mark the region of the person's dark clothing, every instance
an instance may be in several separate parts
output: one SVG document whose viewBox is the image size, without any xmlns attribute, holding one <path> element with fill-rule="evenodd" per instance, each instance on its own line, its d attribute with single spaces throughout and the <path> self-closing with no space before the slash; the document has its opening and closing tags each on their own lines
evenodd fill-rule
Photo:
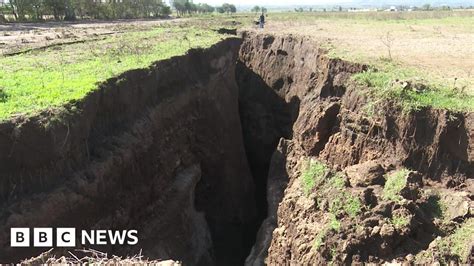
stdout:
<svg viewBox="0 0 474 266">
<path fill-rule="evenodd" d="M 262 14 L 259 19 L 259 27 L 263 29 L 264 28 L 265 20 L 265 16 Z"/>
</svg>

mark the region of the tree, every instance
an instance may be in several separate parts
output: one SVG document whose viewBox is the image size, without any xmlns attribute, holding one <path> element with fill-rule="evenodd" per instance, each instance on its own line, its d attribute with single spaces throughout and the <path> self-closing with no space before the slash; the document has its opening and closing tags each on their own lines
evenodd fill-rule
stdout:
<svg viewBox="0 0 474 266">
<path fill-rule="evenodd" d="M 141 18 L 167 16 L 171 13 L 170 7 L 166 6 L 162 0 L 109 0 L 105 1 L 99 0 L 10 0 L 8 4 L 8 8 L 4 9 L 12 13 L 16 20 L 42 20 L 45 15 L 53 16 L 55 20 L 74 20 L 78 17 L 83 19 L 87 17 L 91 18 L 102 19 L 131 18 Z M 176 0 L 177 8 L 178 12 L 182 14 L 196 12 L 198 6 L 188 0 Z"/>
<path fill-rule="evenodd" d="M 236 13 L 237 10 L 236 9 L 235 5 L 226 3 L 224 3 L 221 8 L 222 8 L 222 10 L 218 10 L 219 13 L 225 13 L 229 14 L 232 13 Z M 224 12 L 219 12 L 222 11 Z"/>
<path fill-rule="evenodd" d="M 155 16 L 162 16 L 166 17 L 170 15 L 171 13 L 171 8 L 165 4 L 161 2 L 155 9 Z"/>
<path fill-rule="evenodd" d="M 74 5 L 73 0 L 65 0 L 64 3 L 64 20 L 70 21 L 75 20 L 76 20 L 75 8 Z"/>
<path fill-rule="evenodd" d="M 225 2 L 222 6 L 222 10 L 223 9 L 225 13 L 229 14 L 230 12 L 230 4 L 226 3 Z"/>
<path fill-rule="evenodd" d="M 55 20 L 60 20 L 61 18 L 64 14 L 66 8 L 66 4 L 65 1 L 61 0 L 44 0 L 44 4 L 46 9 L 49 14 L 52 14 Z"/>
<path fill-rule="evenodd" d="M 429 4 L 424 4 L 422 7 L 423 10 L 427 11 L 431 10 L 431 5 Z"/>
<path fill-rule="evenodd" d="M 42 20 L 43 18 L 44 5 L 44 1 L 42 0 L 38 0 L 34 2 L 33 1 L 32 6 L 33 10 L 32 19 L 35 20 Z"/>
<path fill-rule="evenodd" d="M 228 7 L 230 8 L 230 13 L 236 13 L 237 11 L 236 6 L 232 4 Z"/>
<path fill-rule="evenodd" d="M 226 12 L 226 10 L 221 6 L 219 7 L 217 7 L 216 10 L 217 12 L 222 14 Z"/>
<path fill-rule="evenodd" d="M 186 12 L 186 2 L 189 2 L 186 0 L 175 0 L 173 3 L 173 5 L 177 12 L 178 16 L 181 16 L 185 14 Z"/>
<path fill-rule="evenodd" d="M 261 9 L 258 5 L 256 6 L 254 6 L 251 10 L 252 12 L 259 13 Z"/>
<path fill-rule="evenodd" d="M 207 4 L 201 4 L 201 3 L 197 5 L 197 12 L 200 13 L 211 13 L 215 11 L 215 8 Z"/>
<path fill-rule="evenodd" d="M 10 4 L 11 10 L 15 18 L 15 20 L 26 20 L 26 16 L 33 13 L 33 1 L 31 0 L 10 0 Z"/>
<path fill-rule="evenodd" d="M 267 13 L 267 8 L 263 7 L 261 9 L 262 13 Z"/>
</svg>

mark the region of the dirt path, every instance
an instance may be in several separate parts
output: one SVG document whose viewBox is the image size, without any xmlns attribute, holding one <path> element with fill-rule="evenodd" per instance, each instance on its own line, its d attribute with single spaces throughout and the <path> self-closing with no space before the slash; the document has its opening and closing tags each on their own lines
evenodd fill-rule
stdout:
<svg viewBox="0 0 474 266">
<path fill-rule="evenodd" d="M 100 38 L 103 36 L 130 31 L 137 31 L 153 27 L 167 23 L 180 23 L 189 19 L 158 19 L 154 20 L 127 20 L 105 21 L 57 22 L 29 23 L 0 24 L 0 54 L 6 54 L 15 53 L 21 51 L 59 44 L 83 41 Z"/>
</svg>

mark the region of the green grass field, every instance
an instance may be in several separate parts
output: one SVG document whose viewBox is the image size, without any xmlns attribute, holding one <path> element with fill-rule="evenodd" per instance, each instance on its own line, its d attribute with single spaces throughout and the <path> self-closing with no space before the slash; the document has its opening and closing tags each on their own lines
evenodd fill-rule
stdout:
<svg viewBox="0 0 474 266">
<path fill-rule="evenodd" d="M 162 27 L 154 29 L 120 34 L 100 40 L 60 46 L 13 56 L 0 58 L 2 69 L 0 73 L 0 120 L 6 120 L 16 114 L 29 115 L 48 108 L 57 107 L 73 100 L 81 99 L 90 92 L 98 88 L 97 84 L 128 70 L 148 67 L 152 62 L 183 54 L 191 48 L 200 47 L 208 47 L 220 40 L 222 36 L 213 31 L 190 27 Z"/>
</svg>

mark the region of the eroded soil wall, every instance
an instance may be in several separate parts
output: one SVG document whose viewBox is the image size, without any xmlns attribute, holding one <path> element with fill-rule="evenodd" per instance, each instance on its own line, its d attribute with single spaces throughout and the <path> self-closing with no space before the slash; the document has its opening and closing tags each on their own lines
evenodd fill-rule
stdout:
<svg viewBox="0 0 474 266">
<path fill-rule="evenodd" d="M 393 102 L 387 101 L 379 103 L 377 115 L 368 116 L 365 109 L 370 100 L 367 96 L 367 90 L 350 79 L 351 74 L 365 70 L 365 66 L 329 58 L 312 41 L 298 37 L 245 33 L 238 64 L 243 74 L 237 75 L 240 91 L 241 118 L 246 141 L 248 158 L 261 157 L 255 161 L 267 162 L 271 158 L 266 180 L 267 216 L 260 227 L 254 247 L 246 261 L 247 265 L 261 265 L 265 262 L 270 265 L 327 263 L 380 262 L 411 258 L 428 248 L 428 244 L 438 236 L 444 235 L 424 208 L 428 191 L 438 191 L 442 198 L 446 190 L 436 188 L 449 188 L 459 204 L 463 203 L 463 210 L 452 216 L 462 222 L 470 217 L 469 208 L 472 203 L 467 195 L 472 187 L 474 164 L 472 114 L 427 109 L 405 113 Z M 329 172 L 311 190 L 304 192 L 301 176 L 309 160 L 319 160 L 338 173 L 341 188 L 334 191 L 334 185 L 324 185 L 333 177 Z M 404 204 L 384 199 L 383 193 L 385 178 L 401 169 L 409 169 L 417 173 L 408 177 Z M 328 206 L 342 199 L 334 199 L 337 195 L 353 199 L 359 198 L 363 205 L 357 211 L 362 217 L 350 218 L 342 209 L 335 218 Z M 404 211 L 409 224 L 402 229 L 393 229 L 392 219 Z M 336 221 L 337 229 L 326 229 L 330 221 Z M 277 147 L 272 156 L 266 147 Z M 254 76 L 246 81 L 238 77 Z M 265 147 L 263 138 L 271 143 Z M 257 91 L 265 92 L 258 96 Z"/>
<path fill-rule="evenodd" d="M 108 81 L 80 102 L 72 104 L 60 114 L 45 113 L 33 118 L 20 118 L 0 125 L 0 162 L 1 205 L 0 218 L 0 262 L 14 262 L 40 253 L 41 249 L 9 249 L 10 227 L 75 227 L 79 229 L 138 229 L 140 245 L 131 248 L 111 247 L 99 248 L 112 254 L 136 254 L 142 249 L 144 255 L 153 258 L 181 260 L 188 264 L 239 264 L 245 256 L 244 237 L 248 226 L 255 218 L 254 186 L 245 154 L 238 111 L 238 92 L 234 75 L 240 40 L 232 37 L 206 50 L 192 50 L 186 55 L 159 62 L 149 68 L 131 71 Z"/>
</svg>

